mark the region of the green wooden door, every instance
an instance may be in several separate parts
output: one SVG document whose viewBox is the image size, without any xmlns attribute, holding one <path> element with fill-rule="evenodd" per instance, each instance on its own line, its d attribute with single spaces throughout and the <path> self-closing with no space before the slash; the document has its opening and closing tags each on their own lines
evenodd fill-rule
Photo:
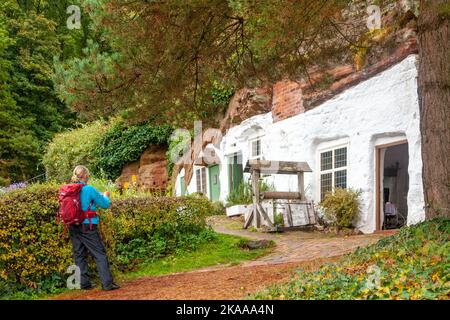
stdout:
<svg viewBox="0 0 450 320">
<path fill-rule="evenodd" d="M 218 201 L 220 197 L 220 190 L 219 169 L 219 165 L 209 166 L 209 176 L 210 196 L 210 200 L 213 201 Z"/>
<path fill-rule="evenodd" d="M 243 175 L 242 154 L 238 153 L 229 158 L 229 167 L 228 165 L 229 170 L 228 172 L 229 180 L 230 192 L 237 189 L 239 185 L 243 179 Z"/>
</svg>

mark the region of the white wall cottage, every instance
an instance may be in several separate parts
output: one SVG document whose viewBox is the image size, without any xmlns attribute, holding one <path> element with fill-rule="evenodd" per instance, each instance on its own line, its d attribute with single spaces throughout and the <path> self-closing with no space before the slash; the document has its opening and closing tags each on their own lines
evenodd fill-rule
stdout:
<svg viewBox="0 0 450 320">
<path fill-rule="evenodd" d="M 361 190 L 362 210 L 357 226 L 362 231 L 366 233 L 373 232 L 376 228 L 375 204 L 376 200 L 375 162 L 376 146 L 406 139 L 408 143 L 409 159 L 408 171 L 409 177 L 409 189 L 407 198 L 408 212 L 407 221 L 408 225 L 424 220 L 424 203 L 422 185 L 422 168 L 417 81 L 416 55 L 410 55 L 401 62 L 373 77 L 348 89 L 317 107 L 306 112 L 278 122 L 273 123 L 271 113 L 255 116 L 230 129 L 225 135 L 217 152 L 221 160 L 220 171 L 220 199 L 224 201 L 229 191 L 228 178 L 227 156 L 238 151 L 242 152 L 243 164 L 248 160 L 250 151 L 248 139 L 255 135 L 262 136 L 262 157 L 267 160 L 306 161 L 312 169 L 313 173 L 305 173 L 305 186 L 307 198 L 316 202 L 320 202 L 319 177 L 319 150 L 341 146 L 347 146 L 347 187 Z M 280 176 L 268 177 L 269 182 L 273 182 L 276 189 L 282 191 L 296 191 L 296 177 Z M 196 191 L 195 173 L 187 189 L 189 194 Z M 179 180 L 175 191 L 180 195 Z M 244 180 L 250 177 L 245 173 Z M 184 175 L 181 171 L 179 178 Z"/>
</svg>

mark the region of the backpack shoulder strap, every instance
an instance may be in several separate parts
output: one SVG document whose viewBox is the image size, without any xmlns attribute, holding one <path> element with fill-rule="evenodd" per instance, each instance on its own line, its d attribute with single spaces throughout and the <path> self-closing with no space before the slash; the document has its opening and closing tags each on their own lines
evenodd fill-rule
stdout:
<svg viewBox="0 0 450 320">
<path fill-rule="evenodd" d="M 90 211 L 92 206 L 94 202 L 93 199 L 90 203 L 88 208 L 86 212 Z"/>
</svg>

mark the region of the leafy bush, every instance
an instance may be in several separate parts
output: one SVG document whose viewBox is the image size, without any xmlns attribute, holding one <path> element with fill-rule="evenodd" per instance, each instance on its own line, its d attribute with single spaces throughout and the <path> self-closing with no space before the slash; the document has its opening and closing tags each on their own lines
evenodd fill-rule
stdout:
<svg viewBox="0 0 450 320">
<path fill-rule="evenodd" d="M 216 215 L 225 215 L 226 213 L 225 207 L 223 203 L 220 201 L 215 201 L 213 202 L 212 203 L 212 210 L 209 215 L 211 216 Z"/>
<path fill-rule="evenodd" d="M 55 184 L 36 184 L 0 195 L 0 297 L 7 297 L 19 292 L 30 294 L 48 292 L 65 286 L 64 273 L 67 267 L 73 264 L 70 241 L 62 235 L 63 227 L 56 224 L 55 215 L 58 208 L 57 190 L 59 186 Z M 101 220 L 100 229 L 114 270 L 123 270 L 130 269 L 140 262 L 154 259 L 176 251 L 194 249 L 198 243 L 208 238 L 208 228 L 205 221 L 206 215 L 213 210 L 211 204 L 206 197 L 165 198 L 161 197 L 133 197 L 128 199 L 112 200 L 111 209 L 100 211 Z"/>
<path fill-rule="evenodd" d="M 98 121 L 58 134 L 48 146 L 43 161 L 48 179 L 55 180 L 59 182 L 68 181 L 71 176 L 73 168 L 77 165 L 84 165 L 90 168 L 95 176 L 110 179 L 115 179 L 119 176 L 124 165 L 137 160 L 148 146 L 152 144 L 162 145 L 166 144 L 172 130 L 169 125 L 157 125 L 150 123 L 129 126 L 119 117 L 110 122 Z"/>
<path fill-rule="evenodd" d="M 325 196 L 324 200 L 320 203 L 320 207 L 323 211 L 327 220 L 330 224 L 339 228 L 346 227 L 351 227 L 354 220 L 358 216 L 360 209 L 360 204 L 359 199 L 360 191 L 356 191 L 349 189 L 336 188 L 333 192 L 328 192 Z"/>
<path fill-rule="evenodd" d="M 116 265 L 121 271 L 132 268 L 144 258 L 150 260 L 175 251 L 179 248 L 189 246 L 189 241 L 185 240 L 193 235 L 198 235 L 207 228 L 205 218 L 212 209 L 211 202 L 205 197 L 157 197 L 153 198 L 147 197 L 136 197 L 112 202 L 111 210 L 102 211 L 101 215 L 103 223 L 103 234 L 106 247 L 117 254 Z M 136 249 L 139 244 L 144 244 L 149 247 Z"/>
<path fill-rule="evenodd" d="M 109 179 L 115 179 L 120 176 L 123 166 L 128 163 L 138 160 L 141 155 L 150 144 L 161 145 L 167 144 L 172 128 L 168 125 L 157 125 L 150 122 L 138 125 L 128 126 L 122 121 L 118 120 L 101 138 L 96 147 L 93 153 L 95 160 L 93 168 L 94 173 L 98 176 L 105 177 Z"/>
<path fill-rule="evenodd" d="M 0 296 L 11 294 L 10 290 L 41 289 L 46 280 L 62 276 L 67 267 L 71 264 L 71 248 L 68 241 L 61 234 L 61 228 L 55 224 L 55 214 L 58 207 L 57 190 L 57 185 L 33 185 L 25 188 L 16 190 L 0 196 L 0 284 Z"/>
<path fill-rule="evenodd" d="M 97 121 L 87 125 L 58 134 L 54 137 L 52 141 L 47 147 L 46 152 L 43 158 L 43 163 L 45 167 L 47 178 L 61 182 L 67 181 L 70 179 L 73 170 L 76 165 L 83 165 L 90 167 L 94 160 L 93 153 L 102 137 L 108 129 L 108 123 L 101 121 Z"/>
<path fill-rule="evenodd" d="M 296 276 L 288 284 L 274 286 L 256 295 L 257 299 L 448 299 L 450 294 L 450 230 L 450 218 L 437 218 L 411 227 L 404 227 L 395 235 L 387 237 L 368 247 L 358 249 L 353 253 L 346 255 L 340 262 L 324 265 L 316 272 L 305 272 L 299 269 Z M 379 277 L 379 282 L 371 280 Z"/>
</svg>

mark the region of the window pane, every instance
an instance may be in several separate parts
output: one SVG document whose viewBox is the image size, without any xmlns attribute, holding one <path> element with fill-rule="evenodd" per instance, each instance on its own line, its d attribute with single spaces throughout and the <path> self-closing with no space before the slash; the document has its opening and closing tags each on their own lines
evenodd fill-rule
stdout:
<svg viewBox="0 0 450 320">
<path fill-rule="evenodd" d="M 347 186 L 347 170 L 341 170 L 335 172 L 335 187 L 344 188 L 348 187 Z"/>
<path fill-rule="evenodd" d="M 328 170 L 332 169 L 332 151 L 329 151 L 321 153 L 321 171 Z"/>
<path fill-rule="evenodd" d="M 261 153 L 261 140 L 254 140 L 256 141 L 252 141 L 252 157 L 258 157 Z"/>
<path fill-rule="evenodd" d="M 336 149 L 335 152 L 335 163 L 334 167 L 337 168 L 343 167 L 347 166 L 347 149 L 345 146 L 344 148 Z"/>
<path fill-rule="evenodd" d="M 206 189 L 206 168 L 202 168 L 201 170 L 202 180 L 202 193 L 206 195 L 207 194 Z"/>
<path fill-rule="evenodd" d="M 197 170 L 196 171 L 196 185 L 197 193 L 201 193 L 201 170 L 199 169 Z"/>
<path fill-rule="evenodd" d="M 325 173 L 327 174 L 321 174 L 320 179 L 321 201 L 322 199 L 323 201 L 326 192 L 331 191 L 332 189 L 332 173 Z"/>
</svg>

